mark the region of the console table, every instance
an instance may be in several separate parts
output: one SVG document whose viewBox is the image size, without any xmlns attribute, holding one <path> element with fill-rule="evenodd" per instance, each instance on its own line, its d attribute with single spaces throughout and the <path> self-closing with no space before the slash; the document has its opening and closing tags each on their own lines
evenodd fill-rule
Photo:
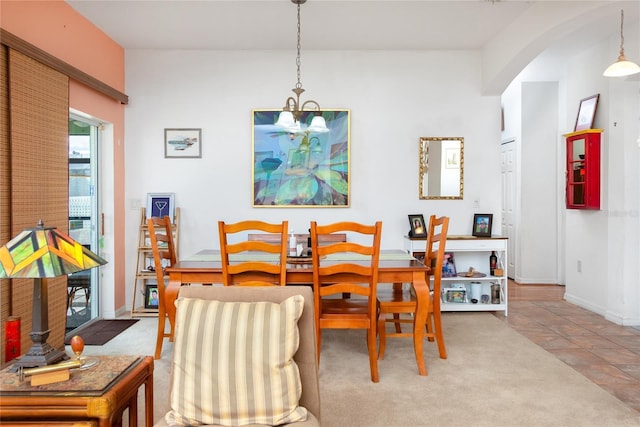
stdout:
<svg viewBox="0 0 640 427">
<path fill-rule="evenodd" d="M 61 424 L 66 421 L 70 424 L 77 424 L 105 426 L 122 425 L 123 412 L 128 408 L 129 426 L 137 427 L 137 397 L 139 388 L 144 384 L 145 388 L 145 425 L 149 427 L 153 425 L 153 358 L 149 356 L 90 356 L 99 359 L 99 363 L 91 368 L 71 370 L 71 378 L 67 381 L 32 387 L 27 376 L 24 381 L 20 381 L 16 373 L 8 371 L 11 365 L 0 372 L 0 425 L 15 422 L 27 425 Z"/>
<path fill-rule="evenodd" d="M 504 311 L 504 316 L 508 315 L 508 285 L 507 268 L 508 262 L 507 245 L 508 239 L 503 236 L 480 237 L 461 235 L 448 235 L 446 242 L 446 251 L 454 262 L 456 271 L 448 277 L 443 274 L 441 281 L 441 286 L 443 291 L 441 307 L 441 311 Z M 420 238 L 404 236 L 405 250 L 418 258 L 423 258 L 426 245 L 426 238 Z M 502 269 L 500 274 L 492 275 L 490 271 L 489 257 L 492 252 L 496 253 Z M 453 302 L 448 301 L 444 294 L 448 290 L 455 291 L 462 288 L 466 291 L 461 301 Z M 482 303 L 481 299 L 484 294 L 488 298 L 491 293 L 491 284 L 500 284 L 499 302 L 487 300 Z M 471 267 L 478 271 L 469 277 L 464 274 Z M 474 287 L 478 290 L 477 303 L 472 302 Z"/>
</svg>

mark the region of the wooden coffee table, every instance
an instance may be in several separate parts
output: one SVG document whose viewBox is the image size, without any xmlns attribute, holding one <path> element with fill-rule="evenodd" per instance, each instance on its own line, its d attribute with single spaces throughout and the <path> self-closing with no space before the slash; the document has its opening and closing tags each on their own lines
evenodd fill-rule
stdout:
<svg viewBox="0 0 640 427">
<path fill-rule="evenodd" d="M 144 384 L 145 388 L 145 425 L 149 427 L 153 425 L 153 358 L 149 356 L 90 356 L 100 360 L 96 366 L 83 370 L 71 370 L 71 378 L 67 381 L 39 386 L 31 386 L 27 376 L 21 383 L 17 374 L 9 371 L 10 366 L 0 372 L 0 425 L 15 423 L 41 425 L 51 422 L 57 424 L 83 422 L 87 425 L 109 426 L 122 425 L 123 412 L 128 408 L 129 426 L 137 427 L 137 397 L 139 388 Z"/>
</svg>

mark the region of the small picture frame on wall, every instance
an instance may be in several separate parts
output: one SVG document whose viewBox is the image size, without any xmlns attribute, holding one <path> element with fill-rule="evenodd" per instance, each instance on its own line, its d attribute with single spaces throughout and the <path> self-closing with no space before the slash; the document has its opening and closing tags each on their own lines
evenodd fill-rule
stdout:
<svg viewBox="0 0 640 427">
<path fill-rule="evenodd" d="M 492 229 L 492 214 L 474 214 L 473 224 L 472 231 L 472 235 L 478 237 L 491 237 Z"/>
<path fill-rule="evenodd" d="M 157 285 L 146 285 L 145 290 L 145 309 L 157 309 L 159 302 L 159 296 L 158 292 Z"/>
<path fill-rule="evenodd" d="M 427 237 L 427 231 L 425 225 L 424 218 L 422 214 L 409 214 L 408 217 L 410 225 L 409 237 Z"/>
<path fill-rule="evenodd" d="M 169 128 L 165 128 L 164 131 L 165 136 L 164 149 L 165 158 L 202 158 L 201 133 L 201 128 L 185 128 L 179 129 Z"/>
<path fill-rule="evenodd" d="M 587 129 L 591 129 L 593 126 L 595 116 L 597 109 L 599 98 L 599 94 L 596 94 L 581 100 L 574 128 L 574 132 Z"/>
<path fill-rule="evenodd" d="M 170 217 L 172 222 L 174 221 L 175 211 L 174 198 L 174 193 L 147 193 L 146 218 L 156 217 L 163 218 L 165 215 Z"/>
</svg>

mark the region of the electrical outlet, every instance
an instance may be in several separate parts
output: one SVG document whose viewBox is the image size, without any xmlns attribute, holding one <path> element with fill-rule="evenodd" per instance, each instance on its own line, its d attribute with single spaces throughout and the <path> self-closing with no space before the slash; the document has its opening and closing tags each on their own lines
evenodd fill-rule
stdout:
<svg viewBox="0 0 640 427">
<path fill-rule="evenodd" d="M 578 260 L 577 263 L 577 272 L 580 273 L 582 272 L 582 264 L 581 260 Z"/>
</svg>

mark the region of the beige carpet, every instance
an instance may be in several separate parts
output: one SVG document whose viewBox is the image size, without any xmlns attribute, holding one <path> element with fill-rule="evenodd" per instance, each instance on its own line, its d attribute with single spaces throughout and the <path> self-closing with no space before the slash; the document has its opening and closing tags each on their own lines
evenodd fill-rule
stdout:
<svg viewBox="0 0 640 427">
<path fill-rule="evenodd" d="M 439 359 L 435 343 L 426 343 L 426 362 L 429 376 L 418 376 L 410 339 L 389 339 L 385 359 L 379 362 L 380 382 L 374 385 L 370 380 L 364 331 L 324 331 L 321 361 L 322 424 L 327 427 L 340 426 L 601 426 L 640 426 L 640 413 L 632 409 L 538 346 L 528 340 L 489 313 L 445 313 L 444 318 L 445 338 L 449 359 Z M 84 354 L 154 354 L 156 318 L 142 320 L 103 346 L 88 346 Z M 167 412 L 168 390 L 168 362 L 171 352 L 171 344 L 165 341 L 162 360 L 156 361 L 154 380 L 155 420 Z"/>
</svg>

